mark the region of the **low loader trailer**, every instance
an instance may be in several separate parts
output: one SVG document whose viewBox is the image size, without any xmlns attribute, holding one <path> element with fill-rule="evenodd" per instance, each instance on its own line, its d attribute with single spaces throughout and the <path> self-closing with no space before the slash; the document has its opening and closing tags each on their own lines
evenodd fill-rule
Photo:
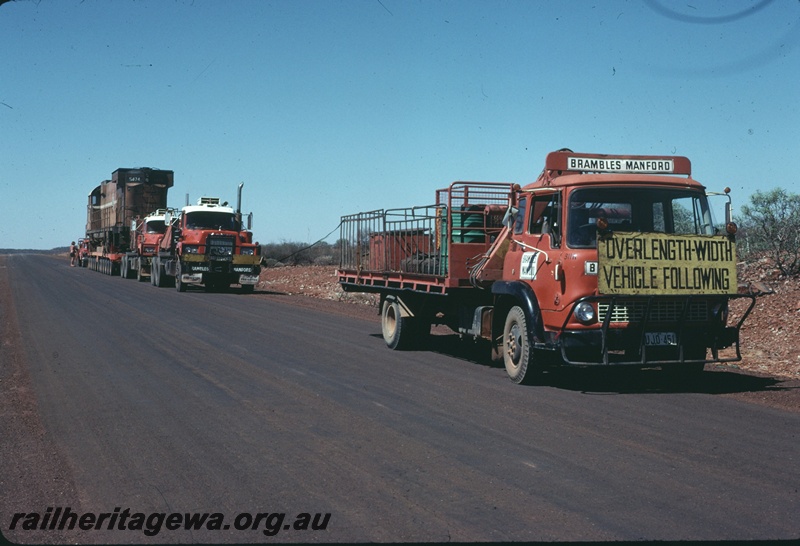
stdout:
<svg viewBox="0 0 800 546">
<path fill-rule="evenodd" d="M 457 182 L 437 191 L 433 205 L 365 212 L 341 217 L 341 256 L 337 276 L 344 291 L 379 294 L 382 335 L 389 349 L 415 348 L 430 335 L 432 325 L 441 324 L 466 337 L 487 341 L 493 359 L 503 362 L 509 378 L 516 383 L 532 383 L 553 366 L 656 368 L 687 379 L 702 371 L 707 362 L 740 361 L 739 331 L 756 300 L 752 294 L 739 292 L 736 271 L 736 225 L 732 220 L 729 192 L 713 194 L 691 176 L 691 161 L 682 156 L 649 156 L 578 153 L 565 149 L 549 153 L 539 178 L 527 186 L 502 182 Z M 715 224 L 708 198 L 723 195 L 726 200 L 724 224 Z M 729 302 L 748 297 L 750 303 L 737 321 L 729 321 Z"/>
</svg>

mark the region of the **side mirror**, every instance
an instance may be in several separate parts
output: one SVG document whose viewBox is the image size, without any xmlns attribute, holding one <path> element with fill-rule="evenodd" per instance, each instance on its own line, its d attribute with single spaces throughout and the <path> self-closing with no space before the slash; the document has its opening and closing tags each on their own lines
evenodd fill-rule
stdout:
<svg viewBox="0 0 800 546">
<path fill-rule="evenodd" d="M 511 206 L 509 206 L 502 220 L 502 224 L 505 225 L 508 229 L 512 229 L 516 221 L 516 218 L 519 212 L 518 208 Z"/>
<path fill-rule="evenodd" d="M 247 229 L 248 231 L 252 230 L 253 217 L 253 213 L 251 212 L 250 212 L 247 217 Z"/>
</svg>

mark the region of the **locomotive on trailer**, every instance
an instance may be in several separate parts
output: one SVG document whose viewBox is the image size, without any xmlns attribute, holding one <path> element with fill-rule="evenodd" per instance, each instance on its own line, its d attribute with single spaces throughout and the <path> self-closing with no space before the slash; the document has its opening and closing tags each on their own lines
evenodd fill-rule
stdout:
<svg viewBox="0 0 800 546">
<path fill-rule="evenodd" d="M 105 180 L 89 194 L 87 209 L 85 265 L 91 269 L 111 275 L 118 275 L 124 255 L 133 250 L 135 244 L 131 235 L 131 225 L 135 219 L 144 217 L 156 210 L 167 208 L 167 192 L 173 185 L 174 175 L 173 171 L 141 167 L 143 168 L 120 168 L 114 171 L 110 180 Z"/>
</svg>

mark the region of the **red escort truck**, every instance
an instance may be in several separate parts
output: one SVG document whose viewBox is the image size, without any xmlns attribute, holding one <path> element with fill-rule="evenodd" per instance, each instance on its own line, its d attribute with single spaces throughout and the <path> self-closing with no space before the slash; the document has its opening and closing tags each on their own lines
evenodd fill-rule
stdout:
<svg viewBox="0 0 800 546">
<path fill-rule="evenodd" d="M 214 197 L 201 197 L 196 205 L 187 205 L 174 217 L 168 210 L 165 221 L 167 226 L 152 265 L 151 283 L 158 287 L 173 283 L 179 292 L 184 292 L 189 284 L 203 284 L 207 291 L 226 289 L 233 284 L 239 284 L 242 293 L 252 293 L 258 281 L 260 272 L 260 244 L 253 242 L 252 225 L 252 213 L 248 215 L 247 228 L 242 228 L 241 198 L 242 183 L 238 190 L 238 202 L 236 210 Z"/>
<path fill-rule="evenodd" d="M 737 293 L 735 232 L 728 193 L 724 226 L 715 225 L 707 196 L 706 188 L 691 177 L 691 161 L 679 156 L 615 156 L 572 152 L 566 149 L 548 154 L 544 170 L 535 182 L 524 187 L 512 183 L 456 182 L 437 192 L 434 205 L 366 212 L 341 218 L 341 259 L 337 277 L 344 291 L 379 293 L 383 338 L 392 350 L 417 346 L 430 335 L 431 324 L 445 324 L 460 335 L 489 340 L 493 359 L 503 361 L 509 378 L 516 383 L 533 383 L 545 369 L 555 365 L 656 367 L 687 378 L 703 370 L 705 362 L 740 361 L 739 329 L 755 303 L 755 296 Z M 735 298 L 751 298 L 750 305 L 735 324 L 728 324 L 729 302 Z"/>
<path fill-rule="evenodd" d="M 168 189 L 173 186 L 174 171 L 145 168 L 121 168 L 113 171 L 111 180 L 105 180 L 90 193 L 88 199 L 86 233 L 85 241 L 86 249 L 84 262 L 88 268 L 111 275 L 116 275 L 120 273 L 123 256 L 132 250 L 131 232 L 130 228 L 132 220 L 137 217 L 142 217 L 157 209 L 166 207 Z"/>
</svg>

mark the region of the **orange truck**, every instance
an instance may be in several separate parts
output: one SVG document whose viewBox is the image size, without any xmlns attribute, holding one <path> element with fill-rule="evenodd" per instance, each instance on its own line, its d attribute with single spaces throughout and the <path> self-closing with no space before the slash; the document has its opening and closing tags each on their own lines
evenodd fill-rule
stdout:
<svg viewBox="0 0 800 546">
<path fill-rule="evenodd" d="M 164 208 L 155 210 L 143 218 L 136 218 L 132 221 L 130 238 L 132 250 L 121 257 L 120 276 L 126 279 L 135 278 L 140 282 L 150 278 L 152 261 L 156 254 L 160 243 L 166 231 L 166 214 L 172 210 Z"/>
<path fill-rule="evenodd" d="M 729 193 L 711 193 L 691 176 L 691 163 L 686 157 L 588 154 L 564 149 L 548 154 L 543 171 L 535 182 L 523 187 L 513 183 L 457 182 L 437 191 L 434 205 L 372 211 L 342 217 L 338 281 L 345 291 L 379 293 L 382 334 L 387 345 L 394 350 L 418 346 L 430 335 L 431 325 L 442 324 L 462 335 L 486 340 L 493 359 L 502 360 L 510 379 L 516 383 L 533 383 L 550 367 L 566 365 L 656 367 L 687 379 L 701 371 L 708 362 L 740 361 L 739 329 L 755 303 L 755 296 L 737 291 L 735 232 Z M 749 306 L 735 323 L 729 323 L 729 303 L 735 298 L 750 298 Z M 708 197 L 725 197 L 725 224 L 715 224 Z"/>
<path fill-rule="evenodd" d="M 114 171 L 110 180 L 105 180 L 90 193 L 88 199 L 86 233 L 84 241 L 86 248 L 81 250 L 82 262 L 91 269 L 110 275 L 120 274 L 124 256 L 133 250 L 130 226 L 133 220 L 138 217 L 143 217 L 156 210 L 166 208 L 168 189 L 173 186 L 174 174 L 171 170 L 144 168 L 121 168 Z"/>
<path fill-rule="evenodd" d="M 168 210 L 165 219 L 166 230 L 160 242 L 152 264 L 151 284 L 158 286 L 174 285 L 179 292 L 184 292 L 190 284 L 203 284 L 207 291 L 228 289 L 232 284 L 239 284 L 242 293 L 252 293 L 259 279 L 261 254 L 259 243 L 253 242 L 252 225 L 252 212 L 248 215 L 246 229 L 242 224 L 241 201 L 242 183 L 238 190 L 238 204 L 235 210 L 215 197 L 201 197 L 196 205 L 186 205 L 174 215 Z"/>
</svg>

